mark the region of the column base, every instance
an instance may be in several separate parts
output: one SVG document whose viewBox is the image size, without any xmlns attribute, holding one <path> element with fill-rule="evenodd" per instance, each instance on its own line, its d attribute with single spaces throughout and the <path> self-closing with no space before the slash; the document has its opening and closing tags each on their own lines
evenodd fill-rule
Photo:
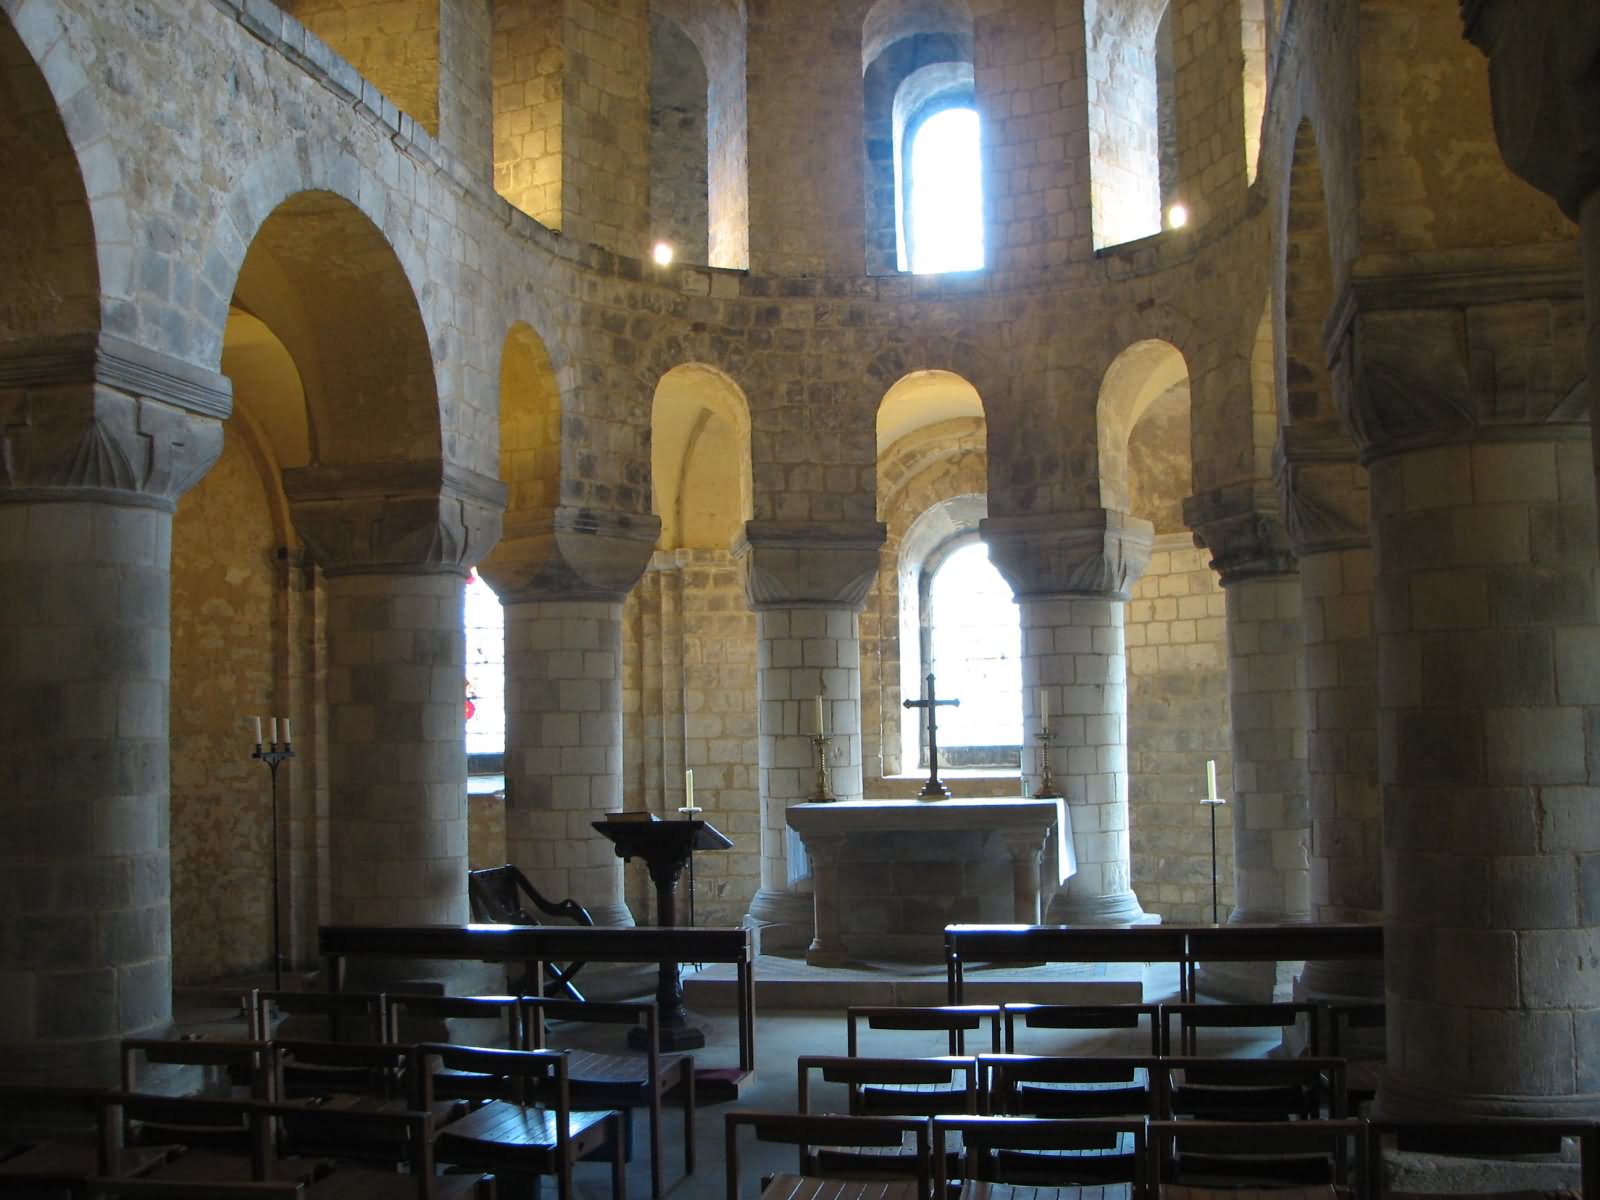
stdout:
<svg viewBox="0 0 1600 1200">
<path fill-rule="evenodd" d="M 1160 916 L 1144 912 L 1136 895 L 1132 890 L 1117 893 L 1088 896 L 1073 896 L 1069 886 L 1056 893 L 1047 907 L 1045 918 L 1046 924 L 1081 925 L 1133 925 L 1160 924 Z"/>
<path fill-rule="evenodd" d="M 1507 1121 L 1538 1119 L 1569 1121 L 1592 1121 L 1594 1112 L 1592 1095 L 1558 1095 L 1530 1096 L 1464 1094 L 1397 1079 L 1386 1073 L 1380 1085 L 1372 1112 L 1373 1118 L 1384 1120 L 1418 1120 L 1442 1122 L 1465 1121 Z"/>
<path fill-rule="evenodd" d="M 585 906 L 596 926 L 607 927 L 633 927 L 636 923 L 633 913 L 626 904 L 618 902 L 611 904 L 589 904 Z"/>
<path fill-rule="evenodd" d="M 1228 962 L 1200 962 L 1196 968 L 1196 993 L 1211 999 L 1234 1003 L 1267 1003 L 1288 998 L 1302 963 Z"/>
<path fill-rule="evenodd" d="M 750 908 L 742 923 L 753 932 L 755 954 L 770 954 L 788 957 L 800 957 L 806 954 L 815 936 L 814 921 L 814 900 L 811 892 L 779 891 L 762 887 L 752 899 Z"/>
</svg>

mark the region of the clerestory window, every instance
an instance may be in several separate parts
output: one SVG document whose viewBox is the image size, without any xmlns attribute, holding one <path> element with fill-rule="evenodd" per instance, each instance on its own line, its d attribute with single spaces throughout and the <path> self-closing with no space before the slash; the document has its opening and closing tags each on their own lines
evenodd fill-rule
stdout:
<svg viewBox="0 0 1600 1200">
<path fill-rule="evenodd" d="M 504 615 L 501 603 L 489 584 L 474 570 L 469 574 L 464 593 L 466 747 L 469 761 L 469 775 L 495 775 L 501 771 L 505 741 Z"/>
<path fill-rule="evenodd" d="M 939 273 L 982 269 L 984 262 L 983 207 L 979 115 L 969 102 L 929 104 L 910 128 L 905 204 L 910 214 L 904 225 L 907 230 L 911 268 L 914 273 Z"/>
</svg>

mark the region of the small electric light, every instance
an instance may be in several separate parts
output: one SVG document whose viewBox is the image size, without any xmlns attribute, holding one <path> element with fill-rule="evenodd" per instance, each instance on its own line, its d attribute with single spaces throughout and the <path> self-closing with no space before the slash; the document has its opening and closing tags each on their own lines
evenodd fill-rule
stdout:
<svg viewBox="0 0 1600 1200">
<path fill-rule="evenodd" d="M 1188 218 L 1187 207 L 1180 203 L 1175 203 L 1168 209 L 1168 227 L 1174 229 L 1179 229 L 1186 225 Z"/>
<path fill-rule="evenodd" d="M 673 247 L 667 242 L 661 241 L 656 243 L 653 249 L 653 259 L 659 266 L 667 266 L 672 262 L 674 255 Z"/>
</svg>

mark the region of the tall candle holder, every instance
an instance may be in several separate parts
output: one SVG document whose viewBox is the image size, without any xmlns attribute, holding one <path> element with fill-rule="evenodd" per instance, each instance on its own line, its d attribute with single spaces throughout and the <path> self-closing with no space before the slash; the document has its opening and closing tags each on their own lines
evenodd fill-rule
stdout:
<svg viewBox="0 0 1600 1200">
<path fill-rule="evenodd" d="M 272 927 L 274 990 L 281 991 L 283 958 L 281 951 L 280 918 L 280 881 L 278 771 L 282 763 L 296 756 L 287 738 L 281 745 L 274 740 L 266 743 L 256 742 L 252 758 L 263 761 L 269 768 L 271 779 L 272 903 Z"/>
<path fill-rule="evenodd" d="M 1036 738 L 1039 743 L 1039 751 L 1041 766 L 1039 785 L 1034 794 L 1035 799 L 1058 799 L 1062 797 L 1056 788 L 1053 779 L 1050 760 L 1050 745 L 1053 735 L 1048 725 L 1041 724 Z"/>
<path fill-rule="evenodd" d="M 830 789 L 826 759 L 827 747 L 833 738 L 824 734 L 818 733 L 810 736 L 816 755 L 816 776 L 814 793 L 809 798 L 810 802 L 831 802 L 836 799 Z"/>
</svg>

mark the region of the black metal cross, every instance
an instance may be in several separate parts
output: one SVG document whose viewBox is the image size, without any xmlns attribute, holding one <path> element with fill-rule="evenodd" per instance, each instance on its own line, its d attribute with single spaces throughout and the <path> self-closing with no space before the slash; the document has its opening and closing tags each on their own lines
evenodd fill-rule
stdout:
<svg viewBox="0 0 1600 1200">
<path fill-rule="evenodd" d="M 923 700 L 903 700 L 903 708 L 926 708 L 929 761 L 929 777 L 919 794 L 923 797 L 936 797 L 949 798 L 950 791 L 939 779 L 937 773 L 937 760 L 938 756 L 936 710 L 939 706 L 959 706 L 960 701 L 956 699 L 941 700 L 936 697 L 935 676 L 931 673 L 926 676 L 926 689 Z"/>
</svg>

